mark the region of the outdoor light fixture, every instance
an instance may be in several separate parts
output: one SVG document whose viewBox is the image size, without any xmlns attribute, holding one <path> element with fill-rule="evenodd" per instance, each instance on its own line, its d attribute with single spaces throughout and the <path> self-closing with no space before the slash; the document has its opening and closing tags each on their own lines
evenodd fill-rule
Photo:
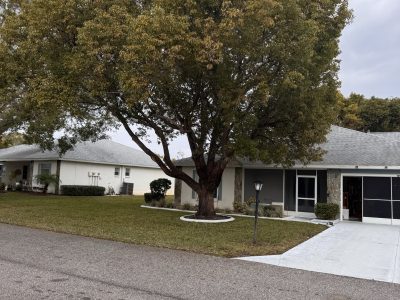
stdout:
<svg viewBox="0 0 400 300">
<path fill-rule="evenodd" d="M 263 183 L 260 181 L 256 181 L 254 182 L 255 190 L 257 191 L 261 191 L 262 187 L 263 187 Z"/>
<path fill-rule="evenodd" d="M 258 181 L 256 181 L 255 180 L 254 185 L 256 192 L 256 199 L 255 216 L 254 228 L 253 239 L 253 244 L 255 244 L 256 243 L 257 227 L 258 214 L 259 198 L 259 193 L 261 190 L 263 185 L 262 182 Z"/>
</svg>

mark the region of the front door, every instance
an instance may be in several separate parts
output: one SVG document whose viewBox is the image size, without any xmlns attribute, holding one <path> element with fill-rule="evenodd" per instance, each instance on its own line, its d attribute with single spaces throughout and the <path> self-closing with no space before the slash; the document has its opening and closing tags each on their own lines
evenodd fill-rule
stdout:
<svg viewBox="0 0 400 300">
<path fill-rule="evenodd" d="M 343 215 L 344 219 L 357 220 L 362 220 L 362 194 L 363 196 L 362 188 L 362 184 L 363 178 L 359 176 L 344 176 L 343 179 Z"/>
<path fill-rule="evenodd" d="M 298 175 L 297 178 L 296 193 L 297 197 L 296 206 L 296 211 L 301 212 L 314 213 L 315 204 L 317 201 L 317 196 L 316 198 L 317 193 L 316 176 L 306 175 Z"/>
</svg>

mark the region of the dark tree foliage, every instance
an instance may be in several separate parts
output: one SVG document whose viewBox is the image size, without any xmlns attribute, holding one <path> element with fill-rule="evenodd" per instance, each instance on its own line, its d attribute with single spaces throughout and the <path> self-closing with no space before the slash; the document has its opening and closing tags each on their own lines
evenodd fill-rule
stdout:
<svg viewBox="0 0 400 300">
<path fill-rule="evenodd" d="M 340 106 L 339 116 L 337 124 L 348 128 L 368 132 L 389 132 L 400 131 L 400 98 L 379 98 L 375 97 L 367 98 L 358 94 L 352 94 L 347 98 L 343 98 L 340 102 L 339 106 Z"/>
<path fill-rule="evenodd" d="M 322 142 L 335 117 L 338 85 L 338 41 L 343 29 L 351 17 L 347 0 L 326 0 L 320 1 L 298 0 L 162 0 L 148 1 L 118 0 L 0 0 L 0 128 L 0 133 L 11 128 L 24 130 L 29 142 L 38 142 L 47 149 L 54 145 L 54 131 L 65 134 L 57 141 L 62 151 L 82 140 L 95 140 L 103 137 L 107 129 L 122 126 L 138 146 L 155 161 L 166 174 L 181 180 L 195 190 L 199 197 L 198 217 L 211 217 L 215 214 L 213 194 L 220 183 L 224 169 L 235 156 L 244 156 L 269 163 L 290 165 L 297 159 L 305 163 L 320 158 L 321 154 L 318 144 Z M 199 180 L 195 180 L 175 165 L 169 150 L 171 140 L 183 135 L 187 138 Z M 153 152 L 144 142 L 149 132 L 154 132 L 163 148 L 162 156 Z"/>
</svg>

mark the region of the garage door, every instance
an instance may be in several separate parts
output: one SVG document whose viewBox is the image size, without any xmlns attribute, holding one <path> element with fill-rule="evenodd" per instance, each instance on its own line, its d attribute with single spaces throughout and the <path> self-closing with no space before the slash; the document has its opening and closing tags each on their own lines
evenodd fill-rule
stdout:
<svg viewBox="0 0 400 300">
<path fill-rule="evenodd" d="M 363 177 L 363 221 L 365 222 L 385 224 L 400 224 L 400 178 L 396 177 Z"/>
</svg>

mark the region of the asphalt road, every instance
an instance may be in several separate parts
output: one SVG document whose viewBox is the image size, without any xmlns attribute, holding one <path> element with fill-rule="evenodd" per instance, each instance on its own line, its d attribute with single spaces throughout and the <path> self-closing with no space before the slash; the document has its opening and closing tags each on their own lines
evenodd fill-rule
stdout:
<svg viewBox="0 0 400 300">
<path fill-rule="evenodd" d="M 328 299 L 332 300 L 351 299 L 400 299 L 400 285 L 337 276 L 285 268 L 250 262 L 201 255 L 178 251 L 133 245 L 37 230 L 15 226 L 0 224 L 0 299 L 180 299 Z"/>
</svg>

